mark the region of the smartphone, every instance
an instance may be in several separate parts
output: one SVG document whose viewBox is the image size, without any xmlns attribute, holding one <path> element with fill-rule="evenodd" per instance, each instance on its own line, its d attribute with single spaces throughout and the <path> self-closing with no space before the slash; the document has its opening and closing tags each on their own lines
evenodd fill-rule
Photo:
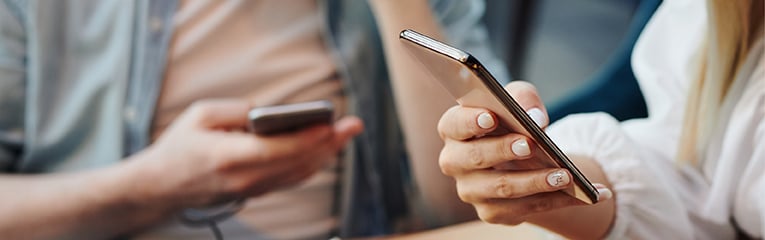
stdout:
<svg viewBox="0 0 765 240">
<path fill-rule="evenodd" d="M 562 191 L 588 204 L 597 203 L 597 191 L 586 178 L 569 159 L 551 140 L 541 128 L 537 125 L 533 121 L 513 98 L 505 91 L 503 87 L 476 58 L 467 53 L 412 30 L 407 29 L 400 33 L 400 41 L 408 52 L 412 55 L 430 72 L 433 79 L 448 91 L 461 106 L 485 108 L 495 113 L 499 120 L 499 126 L 498 131 L 511 131 L 525 135 L 538 144 L 538 148 L 533 151 L 535 160 L 525 161 L 509 161 L 507 168 L 520 170 L 544 168 L 565 168 L 572 174 L 574 184 L 568 189 Z"/>
<path fill-rule="evenodd" d="M 325 100 L 316 101 L 254 108 L 248 113 L 249 121 L 249 130 L 257 134 L 264 135 L 270 135 L 295 131 L 310 126 L 321 124 L 331 124 L 333 121 L 333 111 L 334 107 L 331 101 Z"/>
</svg>

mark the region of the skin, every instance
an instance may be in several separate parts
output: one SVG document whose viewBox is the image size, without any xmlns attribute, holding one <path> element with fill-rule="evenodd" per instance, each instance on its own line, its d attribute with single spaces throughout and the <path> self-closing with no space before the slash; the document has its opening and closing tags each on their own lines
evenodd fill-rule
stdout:
<svg viewBox="0 0 765 240">
<path fill-rule="evenodd" d="M 438 165 L 438 159 L 443 143 L 435 130 L 441 114 L 454 105 L 454 99 L 445 91 L 421 80 L 430 78 L 429 74 L 421 68 L 417 60 L 408 54 L 399 42 L 398 37 L 401 30 L 410 28 L 438 39 L 443 39 L 443 34 L 426 0 L 368 0 L 371 6 L 378 24 L 385 52 L 386 62 L 389 68 L 394 96 L 398 114 L 404 131 L 405 142 L 411 160 L 410 163 L 418 191 L 416 196 L 426 207 L 417 208 L 427 219 L 428 225 L 437 226 L 478 219 L 469 204 L 462 203 L 457 196 L 454 180 L 441 174 Z"/>
<path fill-rule="evenodd" d="M 14 217 L 0 218 L 0 239 L 104 239 L 142 229 L 176 214 L 180 209 L 206 206 L 236 199 L 258 196 L 278 188 L 295 184 L 308 177 L 327 163 L 315 160 L 335 154 L 355 135 L 361 132 L 363 128 L 359 118 L 347 117 L 339 120 L 332 126 L 324 125 L 282 135 L 265 137 L 236 130 L 246 127 L 249 103 L 243 100 L 200 100 L 178 117 L 154 144 L 119 164 L 108 168 L 74 173 L 30 175 L 0 175 L 0 188 L 5 192 L 13 193 L 0 198 L 0 215 Z M 315 146 L 308 149 L 303 146 Z"/>
<path fill-rule="evenodd" d="M 497 121 L 493 114 L 485 109 L 454 106 L 444 113 L 438 126 L 439 133 L 445 143 L 440 158 L 440 166 L 444 174 L 454 177 L 457 183 L 458 193 L 462 200 L 473 205 L 480 218 L 489 223 L 515 225 L 525 222 L 533 223 L 572 239 L 594 239 L 603 238 L 613 221 L 615 214 L 615 206 L 610 194 L 604 194 L 610 186 L 598 164 L 592 160 L 577 156 L 570 156 L 579 169 L 592 181 L 600 184 L 601 199 L 598 204 L 588 205 L 558 190 L 564 189 L 570 186 L 570 172 L 568 184 L 557 186 L 547 183 L 547 176 L 563 169 L 504 170 L 496 167 L 511 161 L 535 161 L 527 156 L 517 156 L 511 149 L 512 144 L 525 138 L 533 152 L 536 144 L 525 136 L 512 132 L 502 135 L 486 135 L 496 129 L 497 125 L 487 128 L 480 128 L 477 120 L 480 114 L 489 113 Z M 537 108 L 547 113 L 532 84 L 516 81 L 507 85 L 506 89 L 526 111 Z"/>
<path fill-rule="evenodd" d="M 316 157 L 336 154 L 352 137 L 362 131 L 363 125 L 357 117 L 347 117 L 335 122 L 334 126 L 318 126 L 293 133 L 274 137 L 262 137 L 239 131 L 246 126 L 246 113 L 250 105 L 242 100 L 200 100 L 180 115 L 151 146 L 115 165 L 105 168 L 80 172 L 31 175 L 0 175 L 0 189 L 17 194 L 0 197 L 0 215 L 14 218 L 0 218 L 0 239 L 42 239 L 57 238 L 102 239 L 138 231 L 177 214 L 180 209 L 205 206 L 237 199 L 258 196 L 278 188 L 298 183 L 326 164 Z M 412 160 L 412 167 L 420 192 L 418 198 L 432 206 L 423 212 L 431 219 L 430 225 L 440 225 L 477 218 L 472 208 L 459 200 L 453 180 L 440 173 L 437 160 L 443 144 L 435 130 L 440 115 L 453 104 L 453 100 L 444 92 L 410 79 L 423 79 L 428 77 L 400 47 L 397 42 L 398 32 L 404 28 L 415 28 L 436 37 L 442 36 L 426 0 L 405 1 L 369 0 L 379 24 L 387 61 L 390 67 L 395 99 Z M 307 150 L 298 146 L 315 146 Z"/>
</svg>

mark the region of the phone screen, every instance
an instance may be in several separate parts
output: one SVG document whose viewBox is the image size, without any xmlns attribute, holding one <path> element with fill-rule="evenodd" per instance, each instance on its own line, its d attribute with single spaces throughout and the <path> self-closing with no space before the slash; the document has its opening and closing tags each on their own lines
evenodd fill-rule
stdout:
<svg viewBox="0 0 765 240">
<path fill-rule="evenodd" d="M 590 204 L 597 202 L 597 191 L 586 178 L 567 157 L 533 121 L 516 101 L 506 92 L 502 86 L 476 58 L 463 51 L 411 30 L 403 30 L 400 35 L 400 40 L 405 47 L 431 74 L 434 80 L 451 94 L 461 106 L 485 108 L 495 113 L 500 121 L 500 130 L 516 132 L 525 135 L 535 141 L 541 150 L 533 153 L 535 158 L 541 161 L 514 161 L 508 162 L 508 167 L 516 169 L 565 168 L 572 173 L 575 184 L 569 189 L 563 191 L 576 198 Z"/>
</svg>

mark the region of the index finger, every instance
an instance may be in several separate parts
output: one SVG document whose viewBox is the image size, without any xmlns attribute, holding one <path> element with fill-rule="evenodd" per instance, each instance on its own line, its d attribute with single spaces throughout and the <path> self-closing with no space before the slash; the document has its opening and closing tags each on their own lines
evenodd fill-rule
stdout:
<svg viewBox="0 0 765 240">
<path fill-rule="evenodd" d="M 490 111 L 485 109 L 477 108 L 464 107 L 457 105 L 447 110 L 442 116 L 438 124 L 438 130 L 439 134 L 443 140 L 450 139 L 461 140 L 465 140 L 485 135 L 495 130 L 498 124 L 496 116 Z"/>
<path fill-rule="evenodd" d="M 312 152 L 316 149 L 325 148 L 333 146 L 332 141 L 327 141 L 332 138 L 333 134 L 331 126 L 327 125 L 318 125 L 303 130 L 272 136 L 258 136 L 249 133 L 233 132 L 228 134 L 227 138 L 218 144 L 221 151 L 219 154 L 232 161 L 230 166 L 238 166 L 237 162 L 246 164 L 251 163 L 257 165 L 274 163 L 303 153 Z"/>
<path fill-rule="evenodd" d="M 220 127 L 241 127 L 246 126 L 248 120 L 247 113 L 250 108 L 249 102 L 236 99 L 206 99 L 204 100 L 196 101 L 178 118 L 184 121 L 191 121 L 203 127 L 213 128 Z"/>
</svg>

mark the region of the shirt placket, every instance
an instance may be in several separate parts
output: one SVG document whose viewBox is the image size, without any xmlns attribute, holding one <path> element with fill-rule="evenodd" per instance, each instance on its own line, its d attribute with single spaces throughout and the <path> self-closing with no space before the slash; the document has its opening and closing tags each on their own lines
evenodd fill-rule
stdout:
<svg viewBox="0 0 765 240">
<path fill-rule="evenodd" d="M 125 156 L 135 153 L 146 147 L 150 142 L 151 125 L 157 102 L 161 90 L 163 77 L 166 65 L 167 54 L 173 28 L 172 17 L 177 7 L 177 0 L 144 0 L 137 4 L 137 23 L 135 29 L 136 33 L 133 42 L 133 53 L 131 63 L 131 73 L 123 114 L 125 130 Z"/>
</svg>

